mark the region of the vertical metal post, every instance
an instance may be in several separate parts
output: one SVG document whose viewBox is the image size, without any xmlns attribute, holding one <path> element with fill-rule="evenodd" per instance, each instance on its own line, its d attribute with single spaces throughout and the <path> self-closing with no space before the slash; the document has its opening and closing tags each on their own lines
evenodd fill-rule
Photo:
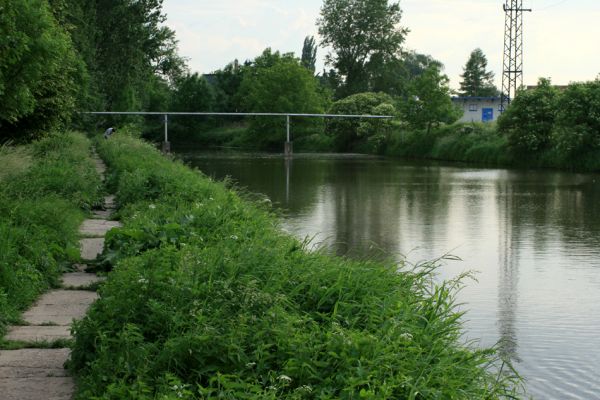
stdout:
<svg viewBox="0 0 600 400">
<path fill-rule="evenodd" d="M 168 116 L 166 113 L 164 116 L 164 142 L 162 147 L 162 151 L 165 153 L 169 153 L 170 151 L 170 144 L 168 140 Z"/>
<path fill-rule="evenodd" d="M 287 133 L 285 146 L 284 147 L 284 153 L 286 157 L 290 157 L 293 153 L 293 147 L 290 136 L 290 115 L 286 115 L 286 129 Z"/>
</svg>

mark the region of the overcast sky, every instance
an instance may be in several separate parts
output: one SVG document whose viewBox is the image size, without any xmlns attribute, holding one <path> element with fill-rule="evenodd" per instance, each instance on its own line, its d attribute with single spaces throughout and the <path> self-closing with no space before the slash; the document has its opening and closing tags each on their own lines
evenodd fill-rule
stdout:
<svg viewBox="0 0 600 400">
<path fill-rule="evenodd" d="M 254 58 L 267 47 L 284 52 L 300 54 L 304 37 L 317 34 L 316 22 L 323 0 L 164 0 L 164 11 L 167 15 L 167 23 L 177 34 L 181 54 L 189 59 L 189 66 L 193 72 L 208 73 L 220 68 L 236 58 L 241 61 Z M 471 51 L 479 46 L 488 57 L 489 69 L 495 72 L 498 87 L 501 79 L 504 24 L 503 0 L 400 0 L 403 13 L 402 25 L 411 29 L 404 47 L 431 55 L 444 63 L 453 88 L 458 88 L 459 77 Z M 525 13 L 524 60 L 525 84 L 534 84 L 539 76 L 550 77 L 555 84 L 594 79 L 600 74 L 600 0 L 524 0 L 524 7 L 533 8 L 533 13 Z M 318 70 L 322 69 L 326 50 L 320 47 Z"/>
</svg>

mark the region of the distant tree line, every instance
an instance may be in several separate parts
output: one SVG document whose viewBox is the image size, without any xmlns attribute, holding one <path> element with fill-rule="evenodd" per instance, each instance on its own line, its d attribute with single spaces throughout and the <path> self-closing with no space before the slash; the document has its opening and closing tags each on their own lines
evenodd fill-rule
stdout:
<svg viewBox="0 0 600 400">
<path fill-rule="evenodd" d="M 26 138 L 37 137 L 52 130 L 65 128 L 73 122 L 82 123 L 80 115 L 73 120 L 75 110 L 148 110 L 166 107 L 170 92 L 185 70 L 185 61 L 177 55 L 175 33 L 163 24 L 165 17 L 162 11 L 162 0 L 3 0 L 0 15 L 0 135 L 5 138 Z"/>
</svg>

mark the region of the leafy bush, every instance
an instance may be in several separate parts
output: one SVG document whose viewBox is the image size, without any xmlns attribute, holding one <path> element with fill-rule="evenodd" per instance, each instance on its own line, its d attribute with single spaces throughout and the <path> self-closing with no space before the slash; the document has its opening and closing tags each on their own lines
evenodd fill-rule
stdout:
<svg viewBox="0 0 600 400">
<path fill-rule="evenodd" d="M 600 149 L 600 79 L 591 82 L 570 84 L 558 101 L 554 139 L 560 153 L 570 158 L 578 157 L 585 153 Z"/>
<path fill-rule="evenodd" d="M 451 161 L 472 162 L 496 165 L 508 165 L 515 162 L 510 153 L 506 137 L 498 134 L 493 125 L 472 123 L 466 124 L 457 124 L 444 126 L 434 130 L 428 134 L 422 131 L 396 131 L 392 134 L 391 143 L 387 151 L 387 155 L 421 158 L 427 158 Z"/>
<path fill-rule="evenodd" d="M 475 398 L 498 399 L 512 391 L 513 377 L 492 373 L 496 356 L 493 350 L 476 350 L 462 345 L 460 317 L 451 296 L 458 283 L 433 284 L 431 264 L 413 270 L 391 263 L 351 261 L 305 250 L 303 244 L 280 231 L 273 217 L 261 205 L 248 203 L 221 184 L 213 183 L 202 175 L 164 157 L 150 147 L 125 136 L 99 143 L 99 151 L 112 170 L 124 228 L 113 230 L 107 238 L 106 256 L 115 266 L 87 317 L 74 325 L 76 339 L 70 368 L 80 377 L 79 398 L 129 399 L 174 398 L 203 399 L 211 398 L 240 399 Z M 148 191 L 136 195 L 127 189 L 124 181 L 132 182 Z"/>
<path fill-rule="evenodd" d="M 372 152 L 379 152 L 387 140 L 391 128 L 391 124 L 390 120 L 366 119 L 335 118 L 327 121 L 326 133 L 333 138 L 335 150 L 340 151 L 355 151 L 357 147 L 368 143 L 372 144 L 371 149 Z M 367 92 L 356 94 L 335 102 L 329 111 L 330 114 L 351 115 L 396 115 L 396 111 L 393 99 L 388 95 L 384 93 L 373 93 Z"/>
<path fill-rule="evenodd" d="M 498 129 L 501 134 L 506 135 L 512 150 L 518 153 L 532 154 L 546 149 L 551 145 L 551 136 L 557 109 L 558 91 L 551 85 L 550 80 L 541 78 L 536 89 L 520 91 L 510 105 L 500 117 L 498 121 Z"/>
<path fill-rule="evenodd" d="M 272 54 L 268 48 L 244 74 L 237 96 L 244 111 L 262 113 L 322 113 L 328 104 L 328 95 L 318 86 L 318 82 L 311 72 L 301 65 L 299 60 L 289 55 L 281 55 L 277 52 Z M 281 149 L 285 140 L 286 128 L 285 117 L 251 117 L 249 133 L 252 141 L 259 149 Z M 293 119 L 293 129 L 294 139 L 317 132 L 322 130 L 322 121 L 317 119 Z"/>
</svg>

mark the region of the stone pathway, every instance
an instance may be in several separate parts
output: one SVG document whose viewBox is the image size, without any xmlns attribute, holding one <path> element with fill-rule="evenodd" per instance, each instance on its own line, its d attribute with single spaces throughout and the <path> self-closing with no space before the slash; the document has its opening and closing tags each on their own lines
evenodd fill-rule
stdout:
<svg viewBox="0 0 600 400">
<path fill-rule="evenodd" d="M 63 288 L 50 291 L 42 296 L 29 310 L 24 313 L 22 318 L 25 323 L 21 326 L 11 326 L 4 340 L 24 343 L 26 348 L 19 350 L 0 350 L 0 399 L 5 400 L 67 400 L 72 398 L 76 385 L 63 366 L 69 357 L 70 348 L 47 348 L 55 341 L 72 339 L 70 328 L 72 320 L 83 318 L 88 308 L 99 296 L 92 289 L 103 279 L 94 274 L 85 272 L 87 265 L 79 264 L 74 266 L 77 272 L 66 273 L 61 278 Z M 80 242 L 82 262 L 92 262 L 102 252 L 104 245 L 104 236 L 108 230 L 121 225 L 117 222 L 107 220 L 115 209 L 115 196 L 106 196 L 104 203 L 104 210 L 94 211 L 93 219 L 85 220 L 79 229 L 82 237 Z M 96 169 L 104 181 L 105 164 L 95 156 Z"/>
</svg>

